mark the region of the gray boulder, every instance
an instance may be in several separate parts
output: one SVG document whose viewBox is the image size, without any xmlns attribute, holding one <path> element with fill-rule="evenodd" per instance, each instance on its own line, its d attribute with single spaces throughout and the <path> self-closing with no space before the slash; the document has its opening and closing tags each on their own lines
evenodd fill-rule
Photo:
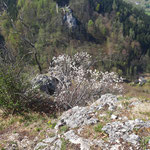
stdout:
<svg viewBox="0 0 150 150">
<path fill-rule="evenodd" d="M 56 78 L 47 76 L 48 75 L 43 75 L 41 74 L 39 75 L 32 80 L 33 88 L 38 88 L 42 91 L 48 94 L 49 95 L 53 95 L 57 88 L 57 85 L 59 82 Z"/>
<path fill-rule="evenodd" d="M 94 144 L 89 140 L 85 139 L 84 139 L 75 134 L 73 130 L 71 130 L 69 131 L 64 134 L 65 138 L 66 139 L 70 141 L 71 143 L 76 144 L 80 144 L 80 149 L 83 150 L 90 150 L 90 146 Z"/>
<path fill-rule="evenodd" d="M 102 95 L 100 99 L 99 99 L 90 106 L 93 107 L 97 107 L 98 111 L 99 110 L 103 109 L 107 107 L 108 110 L 113 111 L 117 108 L 117 104 L 118 100 L 116 96 L 111 94 L 104 94 L 106 95 Z"/>
<path fill-rule="evenodd" d="M 66 23 L 67 23 L 68 27 L 71 28 L 76 28 L 77 24 L 76 18 L 73 16 L 73 12 L 72 11 L 69 7 L 68 5 L 67 7 L 66 7 L 63 9 L 64 13 L 63 21 Z"/>
<path fill-rule="evenodd" d="M 109 141 L 111 142 L 115 142 L 121 138 L 122 139 L 127 142 L 129 142 L 133 144 L 133 145 L 137 145 L 141 144 L 138 142 L 140 142 L 140 138 L 139 136 L 134 134 L 135 133 L 132 133 L 134 128 L 140 129 L 141 128 L 149 128 L 150 126 L 150 122 L 145 122 L 139 119 L 134 119 L 136 120 L 129 120 L 125 122 L 122 122 L 118 121 L 106 124 L 102 129 L 104 131 L 109 135 Z"/>
<path fill-rule="evenodd" d="M 61 126 L 66 125 L 71 128 L 82 127 L 80 126 L 87 125 L 96 124 L 99 120 L 95 117 L 96 116 L 92 114 L 94 114 L 94 109 L 90 109 L 87 107 L 79 107 L 77 106 L 63 113 L 60 120 L 55 127 L 55 129 L 57 129 Z"/>
<path fill-rule="evenodd" d="M 147 82 L 145 78 L 143 77 L 139 77 L 138 82 L 139 80 L 139 85 L 141 85 L 141 86 L 145 84 Z"/>
</svg>

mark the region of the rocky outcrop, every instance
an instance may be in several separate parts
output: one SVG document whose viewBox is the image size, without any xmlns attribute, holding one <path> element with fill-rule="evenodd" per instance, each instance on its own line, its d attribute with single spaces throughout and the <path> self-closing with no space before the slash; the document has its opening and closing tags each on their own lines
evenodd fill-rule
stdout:
<svg viewBox="0 0 150 150">
<path fill-rule="evenodd" d="M 18 147 L 21 148 L 26 149 L 26 147 L 36 150 L 61 150 L 65 143 L 67 143 L 66 150 L 97 150 L 101 149 L 106 150 L 143 150 L 143 148 L 150 148 L 150 135 L 149 131 L 150 127 L 150 121 L 144 121 L 140 119 L 128 119 L 128 116 L 121 114 L 116 113 L 123 113 L 123 111 L 127 112 L 129 110 L 124 105 L 124 101 L 117 98 L 117 96 L 110 94 L 106 94 L 101 96 L 97 101 L 90 105 L 85 107 L 81 107 L 77 106 L 63 113 L 58 120 L 56 125 L 53 131 L 53 137 L 48 136 L 44 139 L 39 142 L 35 141 L 34 139 L 31 143 L 26 137 L 19 142 L 17 142 Z M 139 99 L 133 99 L 127 100 L 130 107 L 135 107 L 134 105 L 130 105 L 130 103 L 137 102 Z M 15 136 L 10 137 L 11 141 L 17 141 L 15 140 L 18 135 L 13 135 Z M 17 147 L 16 145 L 9 145 L 8 149 Z M 98 132 L 95 135 L 94 132 Z M 89 133 L 87 137 L 87 132 Z"/>
<path fill-rule="evenodd" d="M 57 85 L 59 82 L 56 78 L 45 75 L 41 75 L 43 74 L 39 75 L 32 80 L 32 84 L 34 89 L 37 88 L 38 88 L 42 91 L 45 92 L 50 95 L 53 95 L 57 87 Z"/>
<path fill-rule="evenodd" d="M 79 107 L 77 106 L 63 113 L 60 120 L 57 124 L 55 128 L 57 129 L 61 126 L 66 125 L 71 128 L 81 127 L 85 125 L 90 125 L 98 123 L 99 121 L 96 117 L 95 111 L 108 107 L 107 109 L 110 110 L 115 110 L 116 107 L 117 97 L 111 94 L 106 94 L 104 95 L 94 103 L 90 106 L 84 107 Z"/>
<path fill-rule="evenodd" d="M 99 116 L 97 112 L 105 110 L 106 112 L 109 111 L 113 112 L 118 111 L 116 110 L 124 107 L 120 106 L 120 102 L 117 98 L 117 97 L 111 94 L 104 94 L 106 95 L 102 95 L 100 99 L 99 99 L 91 105 L 86 107 L 79 107 L 77 106 L 63 113 L 60 118 L 56 126 L 55 125 L 56 135 L 54 138 L 49 139 L 45 139 L 45 141 L 50 141 L 52 146 L 50 149 L 59 149 L 58 146 L 54 148 L 56 144 L 59 139 L 63 138 L 71 143 L 76 145 L 80 145 L 80 149 L 83 150 L 89 150 L 92 148 L 107 150 L 121 150 L 119 149 L 125 150 L 129 149 L 134 150 L 142 150 L 141 143 L 140 145 L 141 139 L 141 137 L 133 131 L 145 128 L 150 128 L 150 121 L 145 122 L 139 119 L 132 120 L 128 120 L 128 118 L 124 116 L 125 117 L 119 117 L 116 115 L 112 114 L 110 118 L 112 121 L 103 126 L 101 133 L 102 132 L 106 134 L 107 134 L 108 139 L 107 141 L 102 139 L 96 139 L 86 138 L 82 136 L 82 132 L 84 128 L 86 128 L 90 125 L 94 126 L 95 125 L 99 123 L 101 123 L 101 121 L 98 116 Z M 59 133 L 59 129 L 63 126 L 67 126 L 68 130 L 61 134 Z M 106 115 L 100 114 L 100 116 L 104 116 Z"/>
<path fill-rule="evenodd" d="M 109 136 L 109 140 L 110 142 L 114 142 L 119 140 L 122 139 L 127 142 L 131 143 L 136 146 L 139 146 L 140 142 L 140 137 L 134 133 L 133 132 L 134 129 L 146 128 L 150 128 L 150 122 L 145 122 L 141 120 L 137 119 L 135 120 L 129 120 L 125 122 L 122 122 L 118 121 L 106 124 L 107 125 L 103 127 L 102 130 L 106 132 Z"/>
<path fill-rule="evenodd" d="M 63 9 L 64 16 L 63 17 L 64 24 L 65 22 L 67 24 L 69 28 L 74 29 L 72 28 L 76 28 L 77 24 L 77 20 L 76 19 L 73 15 L 73 13 L 71 9 L 70 10 L 69 6 L 65 7 Z"/>
</svg>

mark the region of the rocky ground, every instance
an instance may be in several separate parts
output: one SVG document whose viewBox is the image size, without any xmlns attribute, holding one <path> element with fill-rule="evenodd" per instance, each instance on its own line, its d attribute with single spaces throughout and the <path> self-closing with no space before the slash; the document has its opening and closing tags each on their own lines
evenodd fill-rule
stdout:
<svg viewBox="0 0 150 150">
<path fill-rule="evenodd" d="M 0 141 L 4 140 L 3 141 L 3 149 L 8 150 L 45 150 L 104 150 L 146 150 L 150 149 L 150 101 L 142 101 L 136 98 L 129 98 L 120 96 L 116 96 L 111 94 L 106 94 L 96 101 L 97 102 L 92 103 L 85 107 L 79 107 L 77 106 L 65 112 L 57 119 L 52 119 L 49 123 L 49 128 L 46 128 L 44 136 L 41 139 L 38 135 L 35 137 L 30 138 L 27 134 L 21 135 L 24 133 L 18 132 L 5 132 L 0 135 Z"/>
</svg>

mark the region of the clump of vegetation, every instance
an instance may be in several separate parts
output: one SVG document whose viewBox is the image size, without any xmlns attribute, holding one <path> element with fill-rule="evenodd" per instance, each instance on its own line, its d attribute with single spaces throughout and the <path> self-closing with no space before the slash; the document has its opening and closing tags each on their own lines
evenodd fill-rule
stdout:
<svg viewBox="0 0 150 150">
<path fill-rule="evenodd" d="M 94 127 L 95 132 L 104 132 L 102 131 L 103 125 L 99 123 L 98 125 Z"/>
<path fill-rule="evenodd" d="M 121 84 L 119 84 L 123 82 L 123 78 L 119 77 L 116 73 L 112 72 L 111 73 L 107 72 L 101 72 L 97 70 L 92 69 L 93 65 L 93 60 L 92 62 L 91 57 L 88 53 L 84 52 L 80 52 L 71 57 L 68 55 L 61 55 L 52 59 L 52 63 L 50 64 L 49 73 L 53 77 L 58 79 L 59 83 L 57 91 L 55 92 L 55 96 L 54 100 L 60 104 L 66 107 L 66 109 L 79 105 L 83 106 L 92 101 L 96 99 L 100 98 L 101 95 L 109 92 L 112 93 L 121 93 L 123 89 L 122 85 Z"/>
<path fill-rule="evenodd" d="M 141 141 L 141 147 L 145 150 L 147 149 L 148 143 L 150 139 L 150 136 L 146 137 L 144 137 Z"/>
<path fill-rule="evenodd" d="M 65 125 L 61 127 L 60 128 L 59 132 L 61 133 L 64 132 L 64 133 L 68 131 L 69 127 L 66 125 Z"/>
<path fill-rule="evenodd" d="M 7 65 L 2 64 L 0 67 L 0 107 L 4 112 L 5 113 L 11 113 L 11 114 L 20 112 L 27 109 L 27 107 L 26 106 L 29 100 L 28 99 L 28 94 L 26 94 L 27 90 L 27 89 L 29 86 L 30 85 L 26 82 L 24 82 L 24 80 L 22 76 L 20 75 L 20 71 L 14 63 L 13 67 L 11 64 Z"/>
<path fill-rule="evenodd" d="M 61 138 L 62 143 L 61 148 L 61 150 L 66 150 L 67 148 L 68 141 L 67 141 L 63 138 Z"/>
<path fill-rule="evenodd" d="M 48 124 L 50 128 L 54 129 L 55 125 L 56 127 L 56 122 L 52 123 L 51 120 L 47 122 L 49 123 Z"/>
</svg>

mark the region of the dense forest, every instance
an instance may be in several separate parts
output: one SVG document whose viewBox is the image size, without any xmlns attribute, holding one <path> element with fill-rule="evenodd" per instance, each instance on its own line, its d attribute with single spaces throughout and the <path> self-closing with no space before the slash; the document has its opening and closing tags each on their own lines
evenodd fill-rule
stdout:
<svg viewBox="0 0 150 150">
<path fill-rule="evenodd" d="M 141 7 L 145 10 L 146 14 L 150 15 L 150 0 L 126 0 L 124 1 L 129 2 L 137 6 L 137 7 Z"/>
<path fill-rule="evenodd" d="M 81 0 L 79 1 L 71 0 L 0 0 L 0 28 L 1 62 L 8 62 L 8 56 L 12 56 L 11 60 L 16 61 L 17 59 L 21 59 L 24 65 L 24 66 L 34 68 L 34 70 L 40 70 L 40 72 L 44 72 L 48 68 L 53 56 L 57 56 L 60 54 L 65 53 L 72 55 L 80 51 L 85 51 L 91 54 L 95 60 L 95 67 L 102 70 L 115 71 L 127 77 L 132 77 L 138 75 L 138 73 L 146 72 L 150 72 L 150 16 L 146 15 L 143 9 L 135 7 L 132 5 L 121 0 Z M 71 22 L 68 22 L 69 18 Z"/>
</svg>

